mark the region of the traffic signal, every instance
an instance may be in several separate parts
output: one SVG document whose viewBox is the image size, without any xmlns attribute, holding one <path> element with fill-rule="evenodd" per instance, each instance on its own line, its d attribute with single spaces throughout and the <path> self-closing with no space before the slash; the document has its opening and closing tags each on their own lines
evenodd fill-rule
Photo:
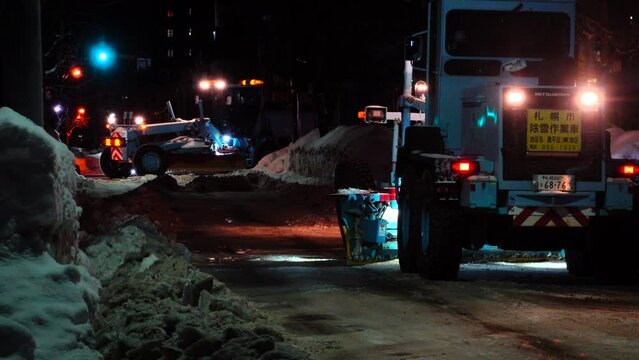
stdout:
<svg viewBox="0 0 639 360">
<path fill-rule="evenodd" d="M 79 79 L 83 77 L 84 76 L 84 72 L 82 68 L 79 66 L 74 66 L 70 68 L 69 75 L 74 79 Z"/>
<path fill-rule="evenodd" d="M 107 69 L 114 65 L 116 55 L 113 49 L 107 44 L 103 42 L 101 42 L 91 47 L 90 51 L 90 55 L 91 63 L 96 67 L 102 69 Z"/>
</svg>

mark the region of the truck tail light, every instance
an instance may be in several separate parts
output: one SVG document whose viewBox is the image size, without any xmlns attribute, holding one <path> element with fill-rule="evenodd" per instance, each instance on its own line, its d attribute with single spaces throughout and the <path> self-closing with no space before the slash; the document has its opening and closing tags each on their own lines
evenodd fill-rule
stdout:
<svg viewBox="0 0 639 360">
<path fill-rule="evenodd" d="M 380 196 L 380 201 L 384 201 L 388 202 L 389 201 L 393 201 L 397 200 L 396 191 L 394 187 L 392 188 L 385 189 L 389 192 L 385 193 L 381 193 Z"/>
<path fill-rule="evenodd" d="M 625 164 L 619 167 L 619 171 L 622 176 L 632 176 L 639 175 L 639 166 L 632 164 Z"/>
<path fill-rule="evenodd" d="M 474 162 L 469 160 L 461 160 L 454 162 L 451 166 L 453 171 L 454 171 L 459 174 L 463 175 L 467 175 L 473 173 L 476 169 L 477 168 Z"/>
</svg>

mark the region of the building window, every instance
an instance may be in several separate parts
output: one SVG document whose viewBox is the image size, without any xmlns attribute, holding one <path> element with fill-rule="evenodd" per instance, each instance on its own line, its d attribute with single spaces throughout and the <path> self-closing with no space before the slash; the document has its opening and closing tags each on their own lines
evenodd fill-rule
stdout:
<svg viewBox="0 0 639 360">
<path fill-rule="evenodd" d="M 212 32 L 213 40 L 216 41 L 217 41 L 217 34 L 216 30 L 213 30 Z"/>
<path fill-rule="evenodd" d="M 188 15 L 192 15 L 192 8 L 189 8 L 188 11 Z"/>
<path fill-rule="evenodd" d="M 151 67 L 152 62 L 150 58 L 137 58 L 137 69 L 138 71 L 142 71 L 147 69 Z"/>
<path fill-rule="evenodd" d="M 189 49 L 188 54 L 188 56 L 192 56 L 192 49 Z"/>
<path fill-rule="evenodd" d="M 192 36 L 192 28 L 189 28 L 188 32 L 188 36 Z"/>
<path fill-rule="evenodd" d="M 173 11 L 174 10 L 171 9 L 167 10 L 167 17 L 173 17 Z"/>
<path fill-rule="evenodd" d="M 174 32 L 173 29 L 167 29 L 167 36 L 168 38 L 172 38 L 174 36 Z"/>
<path fill-rule="evenodd" d="M 172 49 L 168 49 L 167 53 L 167 57 L 169 58 L 173 58 L 174 56 L 174 50 Z"/>
</svg>

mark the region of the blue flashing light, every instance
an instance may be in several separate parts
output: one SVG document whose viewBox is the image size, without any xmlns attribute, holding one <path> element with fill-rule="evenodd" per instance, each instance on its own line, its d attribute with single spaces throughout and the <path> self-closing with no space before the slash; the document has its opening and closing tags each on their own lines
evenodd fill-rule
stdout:
<svg viewBox="0 0 639 360">
<path fill-rule="evenodd" d="M 101 42 L 93 46 L 90 50 L 90 57 L 92 64 L 98 68 L 103 69 L 109 68 L 114 65 L 116 55 L 114 51 L 110 46 L 103 42 Z"/>
<path fill-rule="evenodd" d="M 485 126 L 486 122 L 486 117 L 485 115 L 481 115 L 477 120 L 477 124 L 478 128 L 483 128 Z"/>
<path fill-rule="evenodd" d="M 496 111 L 493 110 L 492 111 L 488 105 L 486 108 L 486 115 L 487 117 L 492 119 L 494 124 L 496 124 L 498 123 L 498 119 Z"/>
<path fill-rule="evenodd" d="M 231 136 L 227 135 L 223 135 L 222 140 L 223 142 L 228 144 L 231 140 Z"/>
</svg>

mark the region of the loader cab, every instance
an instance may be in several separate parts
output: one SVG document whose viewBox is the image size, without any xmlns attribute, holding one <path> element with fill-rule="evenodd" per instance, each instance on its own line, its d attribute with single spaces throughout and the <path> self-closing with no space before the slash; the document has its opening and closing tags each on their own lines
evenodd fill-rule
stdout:
<svg viewBox="0 0 639 360">
<path fill-rule="evenodd" d="M 477 116 L 477 125 L 495 130 L 499 125 L 499 86 L 575 85 L 576 65 L 574 61 L 574 42 L 575 6 L 574 1 L 558 0 L 534 1 L 440 0 L 436 4 L 430 20 L 430 36 L 429 83 L 431 89 L 428 100 L 429 118 L 434 125 L 440 127 L 448 149 L 457 154 L 468 153 L 464 148 L 464 108 L 479 102 L 485 111 Z"/>
</svg>

